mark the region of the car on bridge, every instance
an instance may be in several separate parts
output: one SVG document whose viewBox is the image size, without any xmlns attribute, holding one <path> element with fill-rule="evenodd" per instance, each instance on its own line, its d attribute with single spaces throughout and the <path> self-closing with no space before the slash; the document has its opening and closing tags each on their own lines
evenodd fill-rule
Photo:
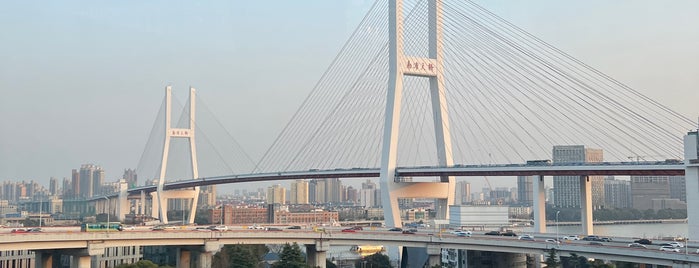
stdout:
<svg viewBox="0 0 699 268">
<path fill-rule="evenodd" d="M 646 249 L 647 247 L 645 245 L 638 243 L 632 243 L 627 245 L 629 246 L 627 247 L 634 248 L 642 248 Z"/>
<path fill-rule="evenodd" d="M 457 236 L 464 237 L 471 237 L 472 233 L 473 232 L 466 230 L 468 231 L 458 230 L 456 231 L 454 231 L 451 233 Z"/>
<path fill-rule="evenodd" d="M 576 240 L 574 241 L 581 240 L 579 239 L 581 238 L 576 235 L 572 235 L 568 236 L 565 236 L 561 239 L 564 240 Z"/>
<path fill-rule="evenodd" d="M 511 231 L 508 231 L 500 234 L 501 236 L 505 236 L 516 237 L 517 235 L 517 234 Z"/>
<path fill-rule="evenodd" d="M 217 225 L 213 225 L 208 227 L 207 228 L 213 231 L 228 231 L 228 227 L 224 225 L 220 225 L 216 226 Z"/>
<path fill-rule="evenodd" d="M 658 249 L 661 251 L 676 252 L 680 252 L 680 249 L 672 246 L 662 246 Z"/>
<path fill-rule="evenodd" d="M 546 239 L 545 242 L 547 243 L 560 244 L 560 241 L 553 239 Z"/>
<path fill-rule="evenodd" d="M 651 245 L 652 243 L 652 241 L 648 239 L 644 238 L 636 240 L 635 239 L 634 243 L 637 243 L 645 245 Z"/>
<path fill-rule="evenodd" d="M 388 231 L 394 231 L 401 232 L 402 230 L 402 228 L 395 227 L 393 228 L 388 229 Z"/>
<path fill-rule="evenodd" d="M 489 235 L 498 236 L 502 235 L 500 231 L 488 231 L 490 232 L 486 232 L 485 235 Z"/>
<path fill-rule="evenodd" d="M 531 241 L 535 241 L 534 237 L 530 235 L 523 235 L 518 237 L 519 240 Z"/>
<path fill-rule="evenodd" d="M 599 236 L 595 235 L 589 235 L 581 239 L 584 241 L 601 241 L 601 238 Z"/>
<path fill-rule="evenodd" d="M 301 226 L 291 226 L 286 229 L 302 229 Z"/>
<path fill-rule="evenodd" d="M 684 246 L 684 244 L 679 242 L 667 242 L 669 243 L 665 243 L 660 246 L 668 245 L 676 248 L 683 248 Z"/>
<path fill-rule="evenodd" d="M 356 232 L 356 230 L 351 228 L 347 228 L 342 230 L 341 231 L 341 232 L 354 233 Z"/>
<path fill-rule="evenodd" d="M 404 230 L 403 229 L 402 234 L 415 234 L 416 232 L 412 230 Z"/>
</svg>

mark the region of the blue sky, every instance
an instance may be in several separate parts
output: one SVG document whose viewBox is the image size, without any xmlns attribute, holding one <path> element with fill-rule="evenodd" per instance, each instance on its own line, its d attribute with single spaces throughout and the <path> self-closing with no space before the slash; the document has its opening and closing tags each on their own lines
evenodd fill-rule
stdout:
<svg viewBox="0 0 699 268">
<path fill-rule="evenodd" d="M 124 169 L 136 166 L 162 99 L 164 86 L 172 84 L 175 94 L 183 100 L 190 85 L 195 86 L 212 111 L 255 160 L 259 158 L 304 99 L 371 5 L 372 1 L 282 0 L 273 1 L 11 1 L 0 8 L 0 169 L 0 180 L 37 180 L 46 185 L 49 177 L 70 177 L 70 170 L 86 162 L 104 166 L 109 180 L 118 178 Z M 699 117 L 699 30 L 699 2 L 690 0 L 666 1 L 555 1 L 551 0 L 519 1 L 492 0 L 476 2 L 563 50 L 690 118 Z"/>
</svg>

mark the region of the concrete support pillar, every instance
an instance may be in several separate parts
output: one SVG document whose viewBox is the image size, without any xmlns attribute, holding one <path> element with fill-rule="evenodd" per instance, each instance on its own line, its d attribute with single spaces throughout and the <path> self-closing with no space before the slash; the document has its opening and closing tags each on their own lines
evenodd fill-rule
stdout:
<svg viewBox="0 0 699 268">
<path fill-rule="evenodd" d="M 437 265 L 441 265 L 441 247 L 438 245 L 428 245 L 427 249 L 428 259 L 428 267 L 433 267 Z"/>
<path fill-rule="evenodd" d="M 138 214 L 146 214 L 146 202 L 145 191 L 141 191 L 140 201 Z"/>
<path fill-rule="evenodd" d="M 593 235 L 592 212 L 592 203 L 591 186 L 591 182 L 588 176 L 580 176 L 580 195 L 581 199 L 580 201 L 581 215 L 582 233 L 585 235 Z"/>
<path fill-rule="evenodd" d="M 545 197 L 544 176 L 539 175 L 537 176 L 533 176 L 533 202 L 534 224 L 534 231 L 540 233 L 546 233 L 546 220 Z"/>
<path fill-rule="evenodd" d="M 39 268 L 53 268 L 53 251 L 43 250 L 38 250 L 33 252 L 35 252 L 35 258 L 34 267 Z"/>
<path fill-rule="evenodd" d="M 684 138 L 684 148 L 686 191 L 687 214 L 688 224 L 688 230 L 689 238 L 695 241 L 699 240 L 699 134 L 696 132 L 689 132 Z M 695 235 L 695 238 L 690 236 Z"/>
<path fill-rule="evenodd" d="M 204 246 L 198 256 L 198 260 L 195 267 L 202 268 L 207 268 L 212 267 L 213 255 L 218 252 L 222 248 L 223 244 L 216 240 L 209 240 L 211 241 L 206 241 Z"/>
<path fill-rule="evenodd" d="M 151 217 L 158 218 L 160 218 L 159 210 L 160 210 L 158 199 L 158 195 L 157 192 L 152 192 L 151 195 Z"/>
<path fill-rule="evenodd" d="M 88 255 L 84 256 L 85 255 L 74 255 L 71 264 L 71 268 L 91 268 L 91 261 L 92 257 Z"/>
<path fill-rule="evenodd" d="M 130 213 L 130 203 L 128 199 L 128 185 L 124 179 L 119 180 L 119 191 L 117 209 L 116 211 L 118 220 L 122 222 L 126 219 L 126 214 Z"/>
<path fill-rule="evenodd" d="M 309 267 L 318 267 L 325 268 L 326 266 L 326 251 L 318 251 L 318 248 L 314 245 L 306 245 L 306 252 L 307 256 L 306 261 Z"/>
<path fill-rule="evenodd" d="M 214 253 L 210 252 L 200 252 L 199 255 L 199 259 L 196 266 L 198 268 L 208 268 L 212 267 L 213 257 Z"/>
<path fill-rule="evenodd" d="M 177 260 L 176 267 L 184 268 L 188 268 L 191 267 L 191 251 L 186 249 L 180 248 L 179 247 L 177 254 Z"/>
</svg>

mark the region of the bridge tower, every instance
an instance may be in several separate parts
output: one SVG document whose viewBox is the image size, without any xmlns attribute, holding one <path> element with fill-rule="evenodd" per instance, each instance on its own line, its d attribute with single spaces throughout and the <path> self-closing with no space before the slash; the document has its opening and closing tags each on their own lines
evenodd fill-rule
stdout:
<svg viewBox="0 0 699 268">
<path fill-rule="evenodd" d="M 403 0 L 390 0 L 389 5 L 389 73 L 380 175 L 381 195 L 384 210 L 386 226 L 395 227 L 402 227 L 398 202 L 398 198 L 437 198 L 437 219 L 448 219 L 448 206 L 454 203 L 455 186 L 454 177 L 448 176 L 441 177 L 439 182 L 401 182 L 396 176 L 396 172 L 399 126 L 403 86 L 403 80 L 405 76 L 415 76 L 429 79 L 429 83 L 439 165 L 444 166 L 453 166 L 451 140 L 449 129 L 448 111 L 444 86 L 442 27 L 442 0 L 428 0 L 428 42 L 429 50 L 427 58 L 404 55 L 403 12 Z"/>
<path fill-rule="evenodd" d="M 688 232 L 689 238 L 696 241 L 699 237 L 690 237 L 693 235 L 699 235 L 699 206 L 699 180 L 699 128 L 697 131 L 689 132 L 684 138 L 684 152 L 686 188 L 687 217 L 688 221 Z"/>
<path fill-rule="evenodd" d="M 165 135 L 157 189 L 153 194 L 152 203 L 152 216 L 158 215 L 158 217 L 163 224 L 168 224 L 167 211 L 167 200 L 176 198 L 183 199 L 192 199 L 189 216 L 188 223 L 193 224 L 196 212 L 197 204 L 200 190 L 198 186 L 191 189 L 187 189 L 164 191 L 163 186 L 165 181 L 170 145 L 170 140 L 178 138 L 187 139 L 189 144 L 192 173 L 194 179 L 198 179 L 198 169 L 195 136 L 195 89 L 190 87 L 189 120 L 188 128 L 173 128 L 171 124 L 171 112 L 172 108 L 171 103 L 171 86 L 166 86 L 165 123 Z"/>
</svg>

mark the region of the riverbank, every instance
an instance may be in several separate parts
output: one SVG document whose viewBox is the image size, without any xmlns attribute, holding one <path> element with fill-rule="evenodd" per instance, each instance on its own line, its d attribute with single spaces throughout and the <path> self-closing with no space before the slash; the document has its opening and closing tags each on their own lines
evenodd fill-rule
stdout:
<svg viewBox="0 0 699 268">
<path fill-rule="evenodd" d="M 687 219 L 654 219 L 652 220 L 626 220 L 604 221 L 594 221 L 592 225 L 617 225 L 638 224 L 652 224 L 675 223 L 687 223 Z M 554 222 L 548 221 L 550 222 L 546 222 L 547 226 L 570 226 L 581 225 L 581 222 Z"/>
</svg>

